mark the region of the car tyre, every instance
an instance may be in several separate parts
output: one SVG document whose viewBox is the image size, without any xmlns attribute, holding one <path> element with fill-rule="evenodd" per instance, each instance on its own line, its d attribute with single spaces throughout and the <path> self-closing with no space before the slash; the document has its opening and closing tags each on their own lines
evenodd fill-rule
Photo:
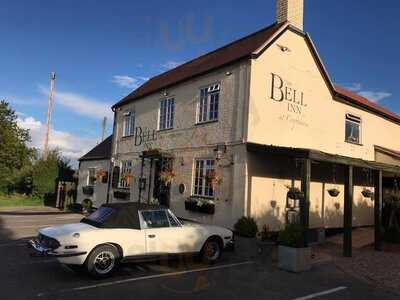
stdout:
<svg viewBox="0 0 400 300">
<path fill-rule="evenodd" d="M 90 254 L 87 259 L 85 264 L 87 272 L 93 277 L 97 279 L 105 278 L 110 277 L 115 270 L 119 266 L 120 256 L 119 252 L 113 245 L 101 245 L 94 249 Z"/>
<path fill-rule="evenodd" d="M 209 238 L 204 244 L 201 250 L 200 255 L 201 258 L 204 263 L 210 264 L 214 264 L 221 256 L 222 252 L 222 248 L 221 241 L 220 242 L 218 238 Z"/>
</svg>

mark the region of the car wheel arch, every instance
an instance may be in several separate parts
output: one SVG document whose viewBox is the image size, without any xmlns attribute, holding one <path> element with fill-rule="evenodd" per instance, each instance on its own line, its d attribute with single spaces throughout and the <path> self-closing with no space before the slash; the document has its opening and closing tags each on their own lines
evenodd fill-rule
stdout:
<svg viewBox="0 0 400 300">
<path fill-rule="evenodd" d="M 106 243 L 99 244 L 94 247 L 93 248 L 89 253 L 86 258 L 85 262 L 86 264 L 86 261 L 92 252 L 96 250 L 98 248 L 104 246 L 111 246 L 115 248 L 119 254 L 121 260 L 123 257 L 123 252 L 122 248 L 119 244 L 115 243 L 108 242 Z"/>
<path fill-rule="evenodd" d="M 207 241 L 212 240 L 217 240 L 222 250 L 224 246 L 224 245 L 222 237 L 218 235 L 213 235 L 209 237 L 208 237 L 204 243 L 204 245 Z"/>
</svg>

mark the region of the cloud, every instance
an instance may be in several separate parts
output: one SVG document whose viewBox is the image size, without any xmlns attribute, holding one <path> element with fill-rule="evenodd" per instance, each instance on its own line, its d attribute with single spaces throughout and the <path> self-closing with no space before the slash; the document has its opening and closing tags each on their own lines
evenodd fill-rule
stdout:
<svg viewBox="0 0 400 300">
<path fill-rule="evenodd" d="M 86 116 L 91 118 L 100 119 L 107 117 L 110 121 L 113 117 L 113 113 L 111 109 L 111 104 L 100 100 L 88 97 L 72 92 L 60 91 L 56 89 L 54 99 L 55 103 L 65 107 L 80 115 Z M 48 95 L 48 91 L 44 86 L 39 86 L 40 92 L 44 95 Z"/>
<path fill-rule="evenodd" d="M 94 147 L 98 143 L 97 139 L 92 138 L 88 138 L 77 136 L 65 131 L 51 130 L 50 133 L 49 146 L 52 150 L 56 148 L 60 150 L 64 156 L 69 158 L 75 160 L 79 158 L 85 154 Z M 46 129 L 45 125 L 40 121 L 34 119 L 34 118 L 30 116 L 23 118 L 19 117 L 17 120 L 19 126 L 26 129 L 30 129 L 31 140 L 30 145 L 39 149 L 43 151 L 43 146 L 45 133 Z"/>
<path fill-rule="evenodd" d="M 164 67 L 163 68 L 167 69 L 171 69 L 175 68 L 183 63 L 175 61 L 171 60 L 170 60 L 160 66 Z"/>
<path fill-rule="evenodd" d="M 139 86 L 144 82 L 148 80 L 148 78 L 147 77 L 137 76 L 133 77 L 125 75 L 117 75 L 113 76 L 112 82 L 117 85 L 124 88 L 135 89 Z"/>
<path fill-rule="evenodd" d="M 383 91 L 372 91 L 364 88 L 362 83 L 353 83 L 351 84 L 346 86 L 346 90 L 347 89 L 356 93 L 363 97 L 364 97 L 376 103 L 384 99 L 392 96 L 392 93 L 387 92 Z"/>
</svg>

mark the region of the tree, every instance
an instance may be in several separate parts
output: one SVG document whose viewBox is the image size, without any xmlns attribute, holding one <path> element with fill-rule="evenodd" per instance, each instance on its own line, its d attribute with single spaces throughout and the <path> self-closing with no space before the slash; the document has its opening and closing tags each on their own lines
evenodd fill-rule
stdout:
<svg viewBox="0 0 400 300">
<path fill-rule="evenodd" d="M 24 176 L 29 170 L 32 165 L 32 158 L 35 150 L 29 148 L 26 143 L 30 141 L 29 130 L 20 128 L 17 123 L 17 116 L 15 112 L 11 107 L 7 101 L 3 100 L 0 103 L 0 192 L 5 192 L 9 193 L 15 190 L 18 184 Z"/>
<path fill-rule="evenodd" d="M 69 161 L 62 157 L 61 153 L 57 149 L 49 152 L 49 155 L 45 161 L 42 157 L 34 163 L 33 169 L 31 173 L 32 191 L 32 195 L 44 199 L 48 204 L 55 201 L 56 197 L 57 183 L 60 181 L 73 181 L 74 171 L 69 164 Z"/>
</svg>

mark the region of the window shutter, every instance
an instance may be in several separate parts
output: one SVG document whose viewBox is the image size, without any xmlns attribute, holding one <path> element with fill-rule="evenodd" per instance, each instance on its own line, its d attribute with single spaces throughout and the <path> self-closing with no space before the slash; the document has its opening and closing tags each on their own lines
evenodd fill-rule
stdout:
<svg viewBox="0 0 400 300">
<path fill-rule="evenodd" d="M 118 188 L 119 179 L 120 173 L 120 167 L 118 166 L 114 166 L 112 176 L 112 187 L 114 188 Z"/>
</svg>

